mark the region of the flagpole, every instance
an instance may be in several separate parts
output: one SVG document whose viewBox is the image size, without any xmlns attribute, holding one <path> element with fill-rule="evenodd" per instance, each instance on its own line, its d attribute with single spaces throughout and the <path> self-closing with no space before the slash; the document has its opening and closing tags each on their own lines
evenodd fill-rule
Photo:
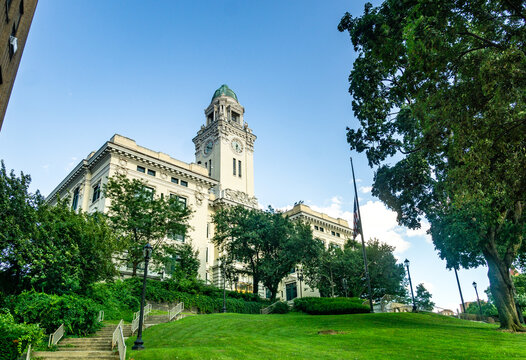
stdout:
<svg viewBox="0 0 526 360">
<path fill-rule="evenodd" d="M 363 231 L 362 220 L 359 205 L 357 190 L 356 184 L 353 164 L 352 157 L 350 158 L 353 180 L 355 195 L 355 200 L 358 213 L 360 233 L 361 235 L 362 248 L 365 272 L 368 289 L 370 308 L 371 313 L 374 313 L 372 295 L 372 291 L 369 273 L 368 268 L 368 264 L 365 245 Z"/>
</svg>

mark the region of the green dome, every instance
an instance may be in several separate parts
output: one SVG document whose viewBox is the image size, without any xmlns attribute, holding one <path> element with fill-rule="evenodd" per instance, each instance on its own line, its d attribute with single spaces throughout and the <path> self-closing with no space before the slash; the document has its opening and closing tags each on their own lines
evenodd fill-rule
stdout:
<svg viewBox="0 0 526 360">
<path fill-rule="evenodd" d="M 236 95 L 233 90 L 229 88 L 226 84 L 222 84 L 220 88 L 215 91 L 213 97 L 212 96 L 212 101 L 217 97 L 223 95 L 231 97 L 237 101 L 238 102 L 237 96 Z"/>
</svg>

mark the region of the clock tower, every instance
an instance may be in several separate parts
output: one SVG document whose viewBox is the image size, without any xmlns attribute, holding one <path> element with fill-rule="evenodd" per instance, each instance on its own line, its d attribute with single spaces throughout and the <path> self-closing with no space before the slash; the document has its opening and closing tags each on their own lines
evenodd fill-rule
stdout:
<svg viewBox="0 0 526 360">
<path fill-rule="evenodd" d="M 243 203 L 257 206 L 257 202 L 254 197 L 254 183 L 253 156 L 255 136 L 244 120 L 244 107 L 239 104 L 236 94 L 227 85 L 223 85 L 214 92 L 210 105 L 205 110 L 206 125 L 203 125 L 194 138 L 196 163 L 208 169 L 208 175 L 219 182 L 219 188 L 215 191 L 219 197 L 244 199 Z"/>
</svg>

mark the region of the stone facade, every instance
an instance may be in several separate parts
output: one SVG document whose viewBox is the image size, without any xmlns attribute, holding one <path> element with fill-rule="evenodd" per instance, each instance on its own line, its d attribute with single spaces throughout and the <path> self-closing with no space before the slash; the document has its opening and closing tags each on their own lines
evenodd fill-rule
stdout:
<svg viewBox="0 0 526 360">
<path fill-rule="evenodd" d="M 37 4 L 37 0 L 0 0 L 0 50 L 0 80 L 0 130 L 1 130 L 9 99 L 22 55 Z"/>
<path fill-rule="evenodd" d="M 219 286 L 222 282 L 218 259 L 220 254 L 211 241 L 214 232 L 212 216 L 219 207 L 240 205 L 252 208 L 258 208 L 258 202 L 254 194 L 254 170 L 253 159 L 255 136 L 244 120 L 244 108 L 238 103 L 236 94 L 224 85 L 215 92 L 210 105 L 205 110 L 205 123 L 194 138 L 196 162 L 188 164 L 161 152 L 157 152 L 138 145 L 134 140 L 116 134 L 99 149 L 80 162 L 45 200 L 52 204 L 59 198 L 69 197 L 73 208 L 87 212 L 99 211 L 106 212 L 110 205 L 110 200 L 103 197 L 102 188 L 114 174 L 124 174 L 130 178 L 141 180 L 155 190 L 155 194 L 167 196 L 176 195 L 194 210 L 189 222 L 190 228 L 185 241 L 190 241 L 193 247 L 199 251 L 200 268 L 198 277 Z M 303 204 L 297 204 L 284 214 L 295 220 L 301 220 L 311 224 L 314 236 L 323 240 L 326 246 L 343 246 L 345 240 L 351 236 L 351 230 L 347 222 L 315 211 Z M 317 291 L 300 284 L 298 272 L 294 271 L 281 282 L 278 292 L 279 298 L 288 299 L 298 296 L 317 296 Z M 237 284 L 227 284 L 227 288 L 251 291 L 251 278 L 241 277 Z M 259 291 L 263 297 L 267 293 L 262 286 Z M 128 269 L 122 267 L 121 272 L 127 274 Z"/>
</svg>

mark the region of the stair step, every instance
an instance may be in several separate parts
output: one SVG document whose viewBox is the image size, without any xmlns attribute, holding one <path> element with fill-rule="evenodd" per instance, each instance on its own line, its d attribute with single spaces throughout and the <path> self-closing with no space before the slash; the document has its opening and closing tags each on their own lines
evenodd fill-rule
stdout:
<svg viewBox="0 0 526 360">
<path fill-rule="evenodd" d="M 32 353 L 32 357 L 36 357 L 46 359 L 117 359 L 120 357 L 111 351 L 59 351 L 49 352 L 41 351 L 37 351 Z"/>
</svg>

